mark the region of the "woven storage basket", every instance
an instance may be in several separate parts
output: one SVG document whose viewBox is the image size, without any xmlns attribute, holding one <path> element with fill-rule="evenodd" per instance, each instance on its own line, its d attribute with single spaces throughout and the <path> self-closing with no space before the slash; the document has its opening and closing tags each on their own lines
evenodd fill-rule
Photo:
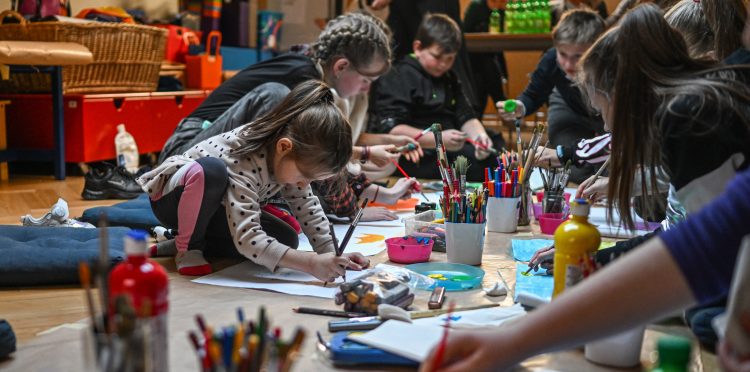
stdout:
<svg viewBox="0 0 750 372">
<path fill-rule="evenodd" d="M 155 27 L 118 23 L 90 22 L 86 23 L 48 22 L 29 23 L 16 12 L 4 11 L 0 15 L 0 23 L 8 14 L 19 20 L 20 24 L 0 24 L 0 40 L 74 42 L 85 46 L 93 53 L 93 62 L 87 65 L 77 66 L 64 66 L 63 71 L 63 93 L 102 93 L 125 92 L 147 92 L 156 90 L 161 63 L 163 58 L 167 31 Z M 11 74 L 11 79 L 7 81 L 0 81 L 0 91 L 17 93 L 24 92 L 50 92 L 50 81 L 49 74 Z"/>
</svg>

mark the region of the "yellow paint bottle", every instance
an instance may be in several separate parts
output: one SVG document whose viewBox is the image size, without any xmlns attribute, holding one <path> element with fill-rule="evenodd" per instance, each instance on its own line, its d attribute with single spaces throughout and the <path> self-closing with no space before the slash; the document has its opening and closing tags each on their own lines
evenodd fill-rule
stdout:
<svg viewBox="0 0 750 372">
<path fill-rule="evenodd" d="M 555 249 L 554 258 L 554 286 L 553 297 L 558 295 L 566 289 L 574 285 L 584 278 L 584 269 L 583 265 L 597 250 L 601 242 L 601 236 L 596 227 L 588 222 L 590 204 L 584 199 L 576 199 L 571 205 L 571 217 L 557 228 L 554 234 Z"/>
</svg>

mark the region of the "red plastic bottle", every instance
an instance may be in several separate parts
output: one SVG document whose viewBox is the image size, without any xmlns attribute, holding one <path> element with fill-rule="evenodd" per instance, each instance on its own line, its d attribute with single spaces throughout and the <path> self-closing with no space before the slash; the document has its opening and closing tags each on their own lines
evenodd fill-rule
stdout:
<svg viewBox="0 0 750 372">
<path fill-rule="evenodd" d="M 139 325 L 148 326 L 148 335 L 146 356 L 153 371 L 168 371 L 168 361 L 169 357 L 168 348 L 167 316 L 168 310 L 168 277 L 163 267 L 157 263 L 147 258 L 146 231 L 131 230 L 125 238 L 125 252 L 128 260 L 117 265 L 111 272 L 109 276 L 110 308 L 110 315 L 114 313 L 116 299 L 122 295 L 128 296 L 137 316 Z"/>
</svg>

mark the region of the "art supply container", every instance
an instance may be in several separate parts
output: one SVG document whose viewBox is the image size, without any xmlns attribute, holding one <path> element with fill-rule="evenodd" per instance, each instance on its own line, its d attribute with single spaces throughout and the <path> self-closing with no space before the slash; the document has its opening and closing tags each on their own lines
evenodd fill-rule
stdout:
<svg viewBox="0 0 750 372">
<path fill-rule="evenodd" d="M 542 203 L 540 202 L 536 203 L 532 203 L 532 207 L 534 216 L 537 221 L 539 221 L 539 219 L 541 216 L 543 212 L 543 210 Z"/>
<path fill-rule="evenodd" d="M 487 227 L 489 232 L 510 233 L 517 231 L 520 202 L 520 197 L 512 198 L 495 198 L 493 197 L 488 199 L 487 212 Z"/>
<path fill-rule="evenodd" d="M 539 191 L 537 192 L 536 193 L 536 199 L 538 203 L 541 203 L 544 197 L 544 191 Z M 565 201 L 569 203 L 571 198 L 571 194 L 567 192 L 563 192 L 563 196 L 565 200 Z"/>
<path fill-rule="evenodd" d="M 544 213 L 559 213 L 563 212 L 564 206 L 566 202 L 564 198 L 564 194 L 562 190 L 558 192 L 545 192 L 543 196 L 542 203 Z"/>
<path fill-rule="evenodd" d="M 425 212 L 419 213 L 412 217 L 404 219 L 405 233 L 406 236 L 425 238 L 430 238 L 434 243 L 431 250 L 438 252 L 446 252 L 446 234 L 445 225 L 442 223 L 436 223 L 435 221 L 442 217 L 441 213 L 436 210 L 430 210 Z"/>
<path fill-rule="evenodd" d="M 482 261 L 482 257 L 485 234 L 485 223 L 478 224 L 466 223 L 454 223 L 446 222 L 446 241 L 447 261 L 451 263 L 457 263 L 469 265 L 480 265 Z"/>
<path fill-rule="evenodd" d="M 395 263 L 399 263 L 406 264 L 426 262 L 429 260 L 434 242 L 432 239 L 426 238 L 402 237 L 393 237 L 395 238 L 390 238 L 385 241 L 389 260 Z"/>
<path fill-rule="evenodd" d="M 634 367 L 640 364 L 640 358 L 643 338 L 646 327 L 642 326 L 601 340 L 588 343 L 585 346 L 585 355 L 586 359 L 592 362 L 603 365 L 620 368 Z"/>
<path fill-rule="evenodd" d="M 548 235 L 554 235 L 555 231 L 561 224 L 567 220 L 565 214 L 561 213 L 541 213 L 538 218 L 540 226 L 541 232 Z"/>
</svg>

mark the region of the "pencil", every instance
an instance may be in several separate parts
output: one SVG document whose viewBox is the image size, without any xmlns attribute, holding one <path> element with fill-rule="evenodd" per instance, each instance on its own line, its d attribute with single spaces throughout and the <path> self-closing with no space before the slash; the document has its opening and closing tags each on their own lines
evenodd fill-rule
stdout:
<svg viewBox="0 0 750 372">
<path fill-rule="evenodd" d="M 333 224 L 329 222 L 329 234 L 332 240 L 333 246 L 334 244 L 334 250 L 335 254 L 337 257 L 341 255 L 339 251 L 339 247 L 337 239 L 335 235 L 335 232 Z M 323 285 L 324 287 L 327 285 L 327 281 L 324 281 Z"/>
</svg>

